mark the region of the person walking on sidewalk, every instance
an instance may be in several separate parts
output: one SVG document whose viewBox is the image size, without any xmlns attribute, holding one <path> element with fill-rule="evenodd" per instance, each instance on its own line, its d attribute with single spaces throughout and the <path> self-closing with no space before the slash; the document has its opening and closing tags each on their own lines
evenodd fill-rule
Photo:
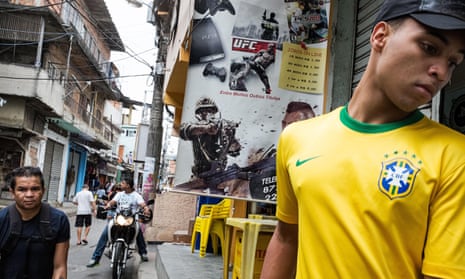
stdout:
<svg viewBox="0 0 465 279">
<path fill-rule="evenodd" d="M 144 209 L 144 214 L 149 214 L 151 209 L 146 205 L 143 198 L 140 194 L 136 192 L 134 188 L 134 184 L 133 180 L 129 178 L 126 178 L 121 181 L 121 187 L 122 191 L 117 193 L 112 200 L 111 200 L 105 205 L 105 209 L 108 209 L 115 205 L 117 206 L 116 212 L 122 207 L 130 206 L 134 213 L 140 207 Z M 104 251 L 106 245 L 108 241 L 108 223 L 102 232 L 96 247 L 91 258 L 91 259 L 87 265 L 87 267 L 93 267 L 99 264 L 100 259 Z M 136 242 L 140 256 L 143 261 L 148 261 L 147 248 L 143 234 L 141 230 L 138 231 Z"/>
<path fill-rule="evenodd" d="M 81 191 L 77 193 L 73 199 L 73 203 L 78 206 L 77 207 L 75 222 L 76 231 L 77 235 L 77 241 L 76 245 L 87 245 L 88 243 L 87 238 L 89 234 L 91 228 L 92 222 L 92 214 L 95 215 L 96 213 L 96 203 L 92 194 L 89 190 L 89 186 L 86 184 L 84 184 Z M 85 225 L 84 236 L 81 241 L 82 231 Z"/>
<path fill-rule="evenodd" d="M 413 279 L 448 278 L 465 278 L 465 139 L 464 135 L 430 119 L 422 114 L 418 108 L 430 102 L 450 81 L 454 71 L 465 59 L 465 0 L 385 0 L 373 27 L 369 41 L 371 49 L 367 67 L 348 104 L 322 116 L 297 122 L 287 127 L 280 135 L 277 152 L 277 216 L 279 221 L 268 246 L 261 274 L 261 279 L 284 278 L 409 278 Z"/>
<path fill-rule="evenodd" d="M 70 232 L 70 225 L 67 215 L 63 212 L 42 201 L 45 190 L 43 174 L 39 168 L 26 166 L 14 169 L 7 177 L 11 194 L 13 195 L 14 203 L 0 211 L 0 245 L 1 249 L 0 266 L 0 278 L 8 279 L 19 278 L 50 279 L 67 279 L 67 266 Z"/>
</svg>

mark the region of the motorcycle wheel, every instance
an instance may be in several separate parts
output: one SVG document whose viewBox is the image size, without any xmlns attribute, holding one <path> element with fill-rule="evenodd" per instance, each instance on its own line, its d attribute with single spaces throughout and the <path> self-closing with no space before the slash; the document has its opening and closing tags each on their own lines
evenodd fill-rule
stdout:
<svg viewBox="0 0 465 279">
<path fill-rule="evenodd" d="M 115 279 L 121 279 L 123 276 L 125 263 L 124 262 L 124 247 L 123 243 L 119 242 L 116 242 L 114 246 L 114 257 L 112 273 L 112 278 Z"/>
</svg>

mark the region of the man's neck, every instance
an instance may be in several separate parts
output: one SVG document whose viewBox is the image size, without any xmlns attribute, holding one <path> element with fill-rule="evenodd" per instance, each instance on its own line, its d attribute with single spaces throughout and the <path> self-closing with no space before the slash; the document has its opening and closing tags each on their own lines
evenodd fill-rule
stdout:
<svg viewBox="0 0 465 279">
<path fill-rule="evenodd" d="M 37 208 L 29 209 L 25 209 L 19 208 L 16 204 L 16 209 L 17 209 L 20 215 L 22 220 L 24 221 L 28 221 L 32 219 L 37 215 L 39 214 L 41 207 L 41 206 Z"/>
</svg>

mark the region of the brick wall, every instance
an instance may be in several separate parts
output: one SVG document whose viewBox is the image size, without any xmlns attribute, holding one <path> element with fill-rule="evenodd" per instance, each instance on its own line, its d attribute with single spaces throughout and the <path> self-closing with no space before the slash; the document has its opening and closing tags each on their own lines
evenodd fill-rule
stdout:
<svg viewBox="0 0 465 279">
<path fill-rule="evenodd" d="M 150 242 L 166 241 L 169 242 L 173 241 L 173 233 L 179 230 L 188 230 L 189 226 L 189 220 L 196 217 L 196 207 L 197 195 L 183 194 L 171 192 L 166 192 L 162 194 L 157 194 L 155 201 L 153 220 L 151 226 L 146 228 L 145 236 L 146 240 Z"/>
</svg>

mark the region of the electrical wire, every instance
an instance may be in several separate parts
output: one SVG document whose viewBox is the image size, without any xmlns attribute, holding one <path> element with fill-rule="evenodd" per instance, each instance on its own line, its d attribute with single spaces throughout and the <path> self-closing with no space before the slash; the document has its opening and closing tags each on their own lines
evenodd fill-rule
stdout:
<svg viewBox="0 0 465 279">
<path fill-rule="evenodd" d="M 22 46 L 33 45 L 37 45 L 38 43 L 39 42 L 35 42 L 19 43 L 12 43 L 14 44 L 8 43 L 1 43 L 0 41 L 0 46 Z M 45 43 L 50 42 L 56 41 L 62 38 L 67 36 L 67 34 L 62 34 L 61 36 L 57 36 L 57 37 L 45 40 L 44 41 Z"/>
<path fill-rule="evenodd" d="M 150 68 L 150 73 L 146 74 L 118 76 L 117 79 L 140 77 L 146 76 L 147 78 L 146 85 L 154 85 L 153 67 L 147 61 L 139 57 L 139 55 L 155 49 L 156 48 L 152 48 L 139 53 L 134 52 L 129 46 L 125 45 L 126 53 L 129 57 L 102 63 L 97 65 L 105 64 L 109 62 L 115 63 L 114 62 L 132 58 Z M 119 33 L 117 32 L 106 32 L 100 28 L 97 21 L 88 10 L 83 8 L 88 13 L 84 14 L 80 9 L 75 6 L 76 3 L 71 3 L 75 0 L 70 1 L 64 1 L 57 4 L 61 4 L 67 2 L 71 8 L 77 12 L 81 17 L 96 28 L 104 37 L 118 45 L 111 35 Z M 37 42 L 20 43 L 16 42 L 14 43 L 0 43 L 0 46 L 24 46 L 37 44 Z M 23 11 L 52 6 L 53 5 L 44 5 L 46 6 L 34 7 L 26 7 L 18 9 L 11 9 L 8 11 Z M 96 78 L 98 79 L 81 78 L 80 80 L 74 79 L 77 81 L 106 81 L 114 78 Z M 76 35 L 76 32 L 68 32 L 66 33 L 61 33 L 61 36 L 44 41 L 46 42 L 50 42 L 69 35 Z M 91 68 L 95 67 L 94 65 L 82 66 L 71 65 L 74 70 L 81 70 L 87 68 Z M 4 76 L 0 78 L 6 78 L 20 80 L 31 80 L 31 78 L 9 77 Z M 34 78 L 34 80 L 58 80 L 53 78 L 40 79 Z M 8 31 L 27 32 L 22 30 L 13 30 L 3 29 Z M 59 71 L 61 67 L 54 67 Z M 50 35 L 52 33 L 49 32 L 44 34 Z M 40 32 L 32 32 L 37 34 Z M 66 67 L 61 68 L 65 69 Z"/>
<path fill-rule="evenodd" d="M 0 14 L 3 13 L 19 12 L 20 11 L 35 10 L 50 7 L 65 4 L 63 3 L 69 2 L 76 1 L 74 0 L 64 0 L 58 3 L 52 3 L 47 5 L 35 6 L 24 6 L 19 8 L 15 8 L 7 9 L 9 8 L 2 9 L 0 10 Z"/>
<path fill-rule="evenodd" d="M 92 25 L 107 39 L 118 45 L 118 43 L 111 36 L 111 34 L 118 34 L 118 32 L 105 32 L 98 26 L 98 22 L 91 14 L 91 12 L 86 9 L 87 14 L 85 14 L 78 8 L 74 4 L 76 3 L 75 0 L 65 0 L 60 2 L 46 5 L 36 6 L 29 6 L 25 7 L 0 10 L 0 13 L 4 13 L 21 12 L 23 11 L 40 9 L 58 5 L 61 5 L 66 3 L 70 5 L 82 18 L 86 20 Z M 150 68 L 152 68 L 151 64 L 142 58 L 137 55 L 141 54 L 145 52 L 139 53 L 139 54 L 134 51 L 127 45 L 123 44 L 124 48 L 130 50 L 125 52 L 130 58 L 134 59 L 138 62 Z M 33 43 L 24 43 L 6 44 L 2 43 L 0 45 L 9 46 L 18 46 L 33 45 Z M 74 34 L 76 32 L 69 32 L 67 33 L 61 33 L 65 35 Z M 16 30 L 16 32 L 27 32 L 22 30 Z M 80 67 L 72 66 L 76 69 L 79 69 Z M 28 32 L 31 33 L 40 33 L 38 32 Z M 145 51 L 146 53 L 152 49 Z M 9 30 L 7 29 L 0 29 L 1 30 Z M 115 62 L 114 60 L 109 62 Z"/>
<path fill-rule="evenodd" d="M 0 79 L 20 80 L 29 80 L 34 81 L 39 80 L 52 81 L 57 80 L 59 79 L 47 78 L 25 77 L 18 77 L 4 76 L 0 76 Z M 76 79 L 74 80 L 84 82 L 89 81 L 105 81 L 113 79 L 113 78 L 109 77 L 111 78 L 104 78 L 84 79 Z M 120 76 L 117 78 L 131 78 L 136 77 L 151 76 L 151 74 L 133 74 L 135 75 L 130 75 Z"/>
</svg>

